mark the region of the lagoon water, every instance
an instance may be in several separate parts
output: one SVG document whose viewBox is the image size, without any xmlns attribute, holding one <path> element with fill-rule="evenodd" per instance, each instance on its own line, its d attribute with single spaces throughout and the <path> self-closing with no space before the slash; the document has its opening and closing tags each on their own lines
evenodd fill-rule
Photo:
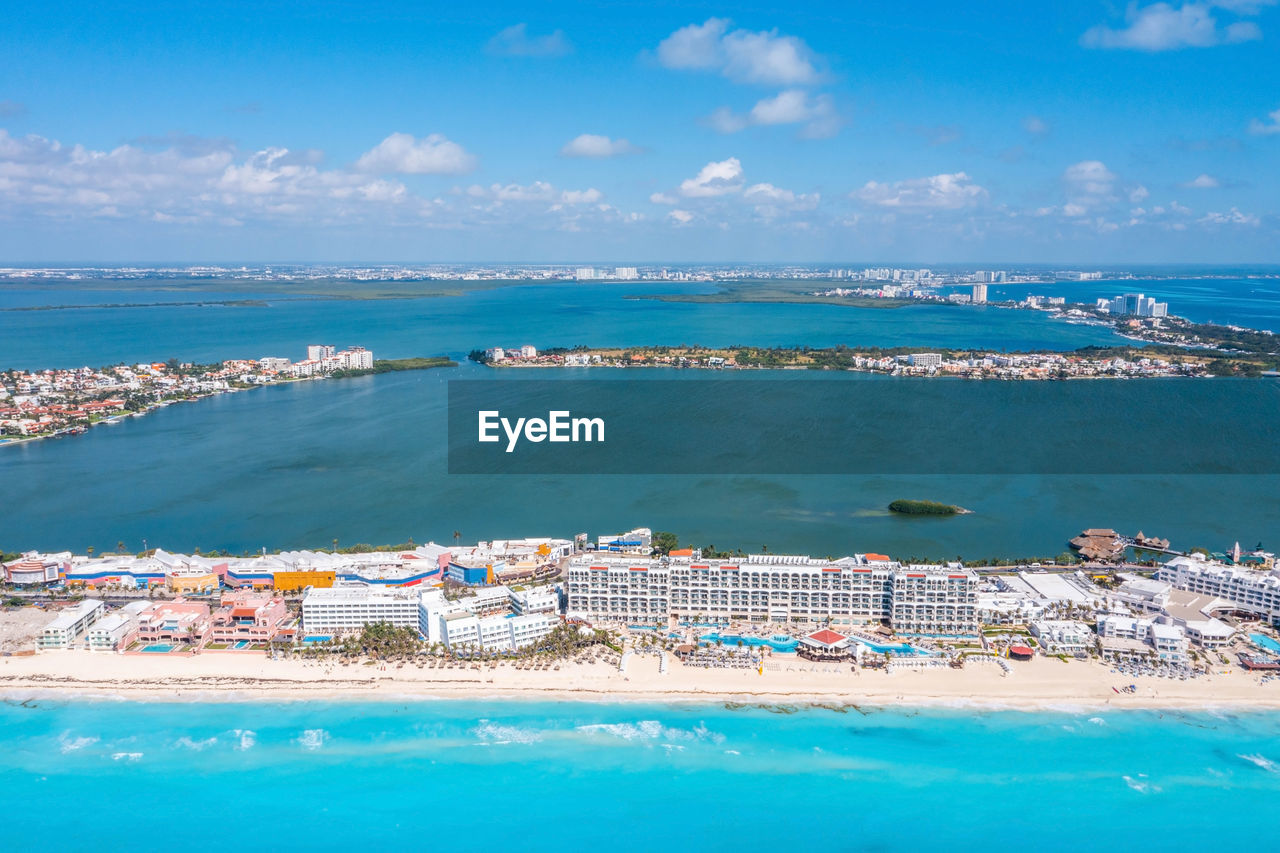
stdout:
<svg viewBox="0 0 1280 853">
<path fill-rule="evenodd" d="M 533 851 L 599 847 L 620 851 L 926 850 L 1077 850 L 1084 847 L 1187 850 L 1258 844 L 1273 833 L 1274 802 L 1280 794 L 1280 713 L 1232 713 L 921 710 L 730 709 L 708 704 L 673 705 L 438 701 L 357 704 L 163 703 L 48 699 L 0 706 L 0 786 L 44 807 L 11 808 L 6 815 L 6 847 L 16 850 L 90 851 L 149 842 L 194 853 L 213 849 L 322 851 L 397 847 L 470 850 L 502 845 Z"/>
<path fill-rule="evenodd" d="M 448 379 L 492 376 L 494 372 L 466 363 L 457 368 L 268 387 L 177 406 L 72 437 L 0 448 L 0 481 L 11 498 L 0 515 L 0 549 L 9 550 L 161 546 L 171 550 L 286 548 L 415 541 L 472 541 L 497 537 L 613 532 L 640 525 L 676 531 L 689 544 L 823 554 L 877 551 L 903 557 L 1054 556 L 1080 528 L 1100 525 L 1170 537 L 1176 546 L 1222 548 L 1234 541 L 1269 543 L 1280 524 L 1276 476 L 745 476 L 449 476 L 445 458 L 445 392 Z M 499 344 L 648 343 L 856 344 L 1067 348 L 1119 340 L 1105 329 L 1054 323 L 1038 312 L 917 306 L 892 310 L 809 305 L 699 305 L 623 299 L 646 285 L 527 285 L 472 292 L 459 297 L 357 301 L 268 298 L 268 307 L 168 307 L 0 311 L 0 365 L 20 367 L 83 365 L 173 357 L 195 360 L 268 355 L 301 356 L 306 343 L 364 344 L 383 357 L 453 353 Z M 60 291 L 0 287 L 0 306 L 211 300 L 219 293 Z M 884 507 L 901 497 L 936 499 L 973 509 L 973 515 L 948 518 L 891 518 Z M 1238 416 L 1237 386 L 1222 383 L 1222 417 Z M 640 372 L 586 371 L 590 378 L 632 381 Z M 911 425 L 884 425 L 910 441 Z M 678 375 L 691 383 L 707 374 L 685 370 Z M 1171 395 L 1168 417 L 1177 418 L 1178 400 Z M 1213 279 L 1208 289 L 1221 293 L 1228 285 Z M 1280 422 L 1280 413 L 1253 412 L 1257 416 Z"/>
</svg>

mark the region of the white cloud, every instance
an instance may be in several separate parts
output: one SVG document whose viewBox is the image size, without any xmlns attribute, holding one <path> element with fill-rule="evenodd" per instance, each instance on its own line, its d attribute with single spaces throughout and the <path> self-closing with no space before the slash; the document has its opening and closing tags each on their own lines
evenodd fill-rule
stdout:
<svg viewBox="0 0 1280 853">
<path fill-rule="evenodd" d="M 1243 213 L 1233 206 L 1227 213 L 1210 212 L 1197 221 L 1202 224 L 1219 225 L 1241 225 L 1253 227 L 1260 225 L 1260 219 L 1255 215 Z"/>
<path fill-rule="evenodd" d="M 660 192 L 656 192 L 650 195 L 649 199 L 651 203 L 672 206 L 678 204 L 678 199 L 674 196 L 667 193 Z"/>
<path fill-rule="evenodd" d="M 0 220 L 19 216 L 29 221 L 39 217 L 77 221 L 111 218 L 153 222 L 155 227 L 220 226 L 234 227 L 249 223 L 319 226 L 365 223 L 423 226 L 454 229 L 515 226 L 537 230 L 577 230 L 636 222 L 639 217 L 604 204 L 604 195 L 598 188 L 561 189 L 542 181 L 457 188 L 445 197 L 429 199 L 415 195 L 402 182 L 351 168 L 324 169 L 321 153 L 273 147 L 240 155 L 228 142 L 184 138 L 156 151 L 153 146 L 127 145 L 105 152 L 31 136 L 17 139 L 0 129 Z"/>
<path fill-rule="evenodd" d="M 1183 188 L 1204 189 L 1211 189 L 1220 187 L 1221 185 L 1217 179 L 1210 175 L 1202 173 L 1193 180 L 1181 184 Z"/>
<path fill-rule="evenodd" d="M 572 52 L 572 46 L 562 31 L 558 29 L 547 35 L 537 36 L 529 36 L 526 23 L 518 23 L 502 30 L 489 41 L 488 48 L 491 53 L 500 55 L 535 58 L 546 58 L 562 56 Z"/>
<path fill-rule="evenodd" d="M 1037 116 L 1029 116 L 1023 120 L 1023 126 L 1026 131 L 1035 136 L 1043 136 L 1049 133 L 1050 128 L 1047 122 L 1043 119 Z"/>
<path fill-rule="evenodd" d="M 109 151 L 99 151 L 33 136 L 15 139 L 0 129 L 0 209 L 20 214 L 65 218 L 89 216 L 130 217 L 157 222 L 238 224 L 246 219 L 300 219 L 312 222 L 349 220 L 377 210 L 386 212 L 411 205 L 408 190 L 400 183 L 350 171 L 319 169 L 314 152 L 293 152 L 281 147 L 265 148 L 242 158 L 227 142 L 185 139 L 159 150 L 128 144 Z"/>
<path fill-rule="evenodd" d="M 753 206 L 756 214 L 766 219 L 773 219 L 785 213 L 814 210 L 820 202 L 820 194 L 798 194 L 793 191 L 775 186 L 769 183 L 759 183 L 746 188 L 742 195 L 743 200 Z"/>
<path fill-rule="evenodd" d="M 603 199 L 603 193 L 594 187 L 583 190 L 558 190 L 552 184 L 542 181 L 536 181 L 528 185 L 514 184 L 493 184 L 489 186 L 473 185 L 467 188 L 466 193 L 469 198 L 500 203 L 526 203 L 533 202 L 564 205 L 595 204 Z"/>
<path fill-rule="evenodd" d="M 692 213 L 686 210 L 680 209 L 674 209 L 667 214 L 669 219 L 679 225 L 685 225 L 691 222 L 694 217 Z"/>
<path fill-rule="evenodd" d="M 1249 128 L 1250 133 L 1257 135 L 1271 135 L 1280 133 L 1280 108 L 1268 113 L 1268 121 L 1264 122 L 1255 118 L 1251 122 Z"/>
<path fill-rule="evenodd" d="M 593 204 L 597 203 L 603 199 L 603 193 L 597 189 L 593 188 L 589 188 L 585 190 L 567 190 L 562 192 L 560 199 L 562 203 L 571 205 L 584 204 Z"/>
<path fill-rule="evenodd" d="M 436 133 L 420 139 L 405 133 L 393 133 L 357 160 L 356 169 L 367 172 L 417 174 L 458 174 L 468 172 L 475 168 L 476 159 L 461 146 Z"/>
<path fill-rule="evenodd" d="M 680 185 L 680 194 L 687 198 L 700 198 L 720 196 L 740 191 L 742 184 L 742 169 L 740 161 L 735 156 L 722 161 L 712 161 L 707 164 L 692 178 L 684 180 Z"/>
<path fill-rule="evenodd" d="M 713 129 L 726 134 L 736 133 L 751 126 L 762 126 L 804 124 L 801 135 L 806 138 L 828 138 L 838 132 L 841 121 L 834 108 L 832 98 L 826 94 L 812 96 L 803 89 L 787 89 L 775 96 L 759 100 L 746 115 L 736 114 L 727 107 L 719 107 L 705 120 Z"/>
<path fill-rule="evenodd" d="M 1130 190 L 1128 194 L 1129 202 L 1136 204 L 1146 199 L 1150 195 L 1148 190 L 1145 186 L 1139 185 Z"/>
<path fill-rule="evenodd" d="M 747 116 L 734 113 L 728 106 L 722 106 L 713 111 L 707 118 L 706 123 L 719 133 L 728 134 L 736 133 L 745 129 L 749 126 L 749 120 Z"/>
<path fill-rule="evenodd" d="M 1101 161 L 1080 161 L 1070 166 L 1064 171 L 1063 180 L 1067 185 L 1069 195 L 1086 198 L 1096 201 L 1111 198 L 1117 178 Z"/>
<path fill-rule="evenodd" d="M 852 193 L 853 197 L 869 204 L 906 211 L 958 210 L 974 206 L 982 202 L 989 194 L 984 188 L 974 183 L 964 171 L 890 183 L 871 181 Z"/>
<path fill-rule="evenodd" d="M 1232 0 L 1210 2 L 1185 2 L 1177 7 L 1163 1 L 1140 7 L 1135 1 L 1128 6 L 1125 13 L 1125 27 L 1116 29 L 1103 25 L 1094 26 L 1082 35 L 1080 42 L 1084 47 L 1140 50 L 1154 52 L 1192 47 L 1208 47 L 1260 39 L 1262 35 L 1258 25 L 1250 21 L 1238 21 L 1222 26 L 1215 12 L 1215 6 L 1239 16 L 1257 15 L 1262 5 L 1269 5 L 1273 0 L 1257 0 L 1251 3 Z"/>
<path fill-rule="evenodd" d="M 626 139 L 611 139 L 607 136 L 592 134 L 581 134 L 565 145 L 560 152 L 562 156 L 589 158 L 605 158 L 634 153 L 639 150 Z"/>
<path fill-rule="evenodd" d="M 821 76 L 816 67 L 816 57 L 804 41 L 796 37 L 782 35 L 776 30 L 753 32 L 743 29 L 729 31 L 730 20 L 712 17 L 702 24 L 691 24 L 675 31 L 657 46 L 657 59 L 663 66 L 674 69 L 714 71 L 736 82 L 770 85 L 805 85 L 818 82 Z"/>
</svg>

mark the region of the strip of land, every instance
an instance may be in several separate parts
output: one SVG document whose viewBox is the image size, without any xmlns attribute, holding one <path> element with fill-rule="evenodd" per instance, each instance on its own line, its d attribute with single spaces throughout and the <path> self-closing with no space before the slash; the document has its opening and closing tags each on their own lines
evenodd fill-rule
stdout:
<svg viewBox="0 0 1280 853">
<path fill-rule="evenodd" d="M 923 347 L 764 347 L 746 346 L 706 347 L 697 345 L 657 346 L 624 347 L 553 347 L 525 357 L 520 350 L 495 348 L 471 353 L 471 359 L 490 366 L 522 368 L 575 367 L 733 369 L 789 369 L 850 371 L 921 377 L 948 376 L 975 379 L 1017 379 L 1152 378 L 1230 376 L 1258 376 L 1280 367 L 1280 356 L 1186 349 L 1172 346 L 1148 347 L 1087 347 L 1068 352 L 1048 351 L 1007 352 L 988 350 L 934 349 Z"/>
<path fill-rule="evenodd" d="M 699 701 L 772 705 L 817 704 L 847 708 L 858 706 L 970 706 L 1034 711 L 1055 708 L 1280 708 L 1280 682 L 1232 669 L 1185 681 L 1113 674 L 1106 664 L 1045 658 L 1012 662 L 1009 675 L 992 662 L 967 664 L 965 668 L 885 671 L 809 662 L 788 655 L 768 658 L 764 670 L 710 669 L 669 662 L 669 671 L 661 674 L 656 656 L 633 656 L 625 673 L 606 663 L 561 663 L 558 670 L 521 670 L 513 664 L 459 664 L 445 668 L 418 668 L 415 664 L 341 664 L 334 661 L 270 660 L 260 653 L 206 652 L 196 656 L 114 654 L 56 650 L 32 656 L 0 658 L 0 694 L 17 701 L 44 695 L 114 696 L 142 700 L 294 700 L 507 699 L 599 701 Z M 1133 693 L 1116 692 L 1135 684 Z"/>
</svg>

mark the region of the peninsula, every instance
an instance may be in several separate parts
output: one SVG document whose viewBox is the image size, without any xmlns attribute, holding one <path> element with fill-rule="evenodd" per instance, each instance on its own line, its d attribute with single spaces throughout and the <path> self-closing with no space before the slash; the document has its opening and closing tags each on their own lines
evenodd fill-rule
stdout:
<svg viewBox="0 0 1280 853">
<path fill-rule="evenodd" d="M 294 363 L 287 358 L 235 359 L 208 364 L 170 361 L 88 368 L 0 371 L 0 446 L 56 436 L 82 433 L 92 426 L 114 422 L 177 403 L 279 383 L 313 379 L 336 379 L 398 371 L 457 366 L 446 357 L 375 360 L 370 351 L 358 346 L 340 352 L 330 345 L 308 346 L 308 358 Z"/>
<path fill-rule="evenodd" d="M 852 371 L 911 377 L 948 376 L 971 379 L 1027 380 L 1231 376 L 1256 376 L 1280 366 L 1280 356 L 1162 346 L 1088 347 L 1068 352 L 1044 351 L 1013 352 L 895 347 L 891 348 L 838 346 L 829 348 L 677 345 L 615 348 L 560 347 L 538 350 L 528 346 L 513 348 L 496 347 L 471 352 L 470 359 L 492 367 L 532 368 L 571 367 L 732 369 L 788 369 Z"/>
</svg>

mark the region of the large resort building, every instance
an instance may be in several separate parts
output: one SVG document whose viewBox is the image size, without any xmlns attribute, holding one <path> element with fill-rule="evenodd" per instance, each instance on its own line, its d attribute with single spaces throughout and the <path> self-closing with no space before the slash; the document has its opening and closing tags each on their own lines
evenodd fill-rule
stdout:
<svg viewBox="0 0 1280 853">
<path fill-rule="evenodd" d="M 658 559 L 624 558 L 596 554 L 573 559 L 567 573 L 568 615 L 627 624 L 660 624 L 672 619 L 727 623 L 732 621 L 865 624 L 888 621 L 898 633 L 947 636 L 975 635 L 978 631 L 977 577 L 958 566 L 904 565 L 877 554 L 856 555 L 838 560 L 821 560 L 804 556 L 756 555 L 731 561 L 678 557 Z"/>
<path fill-rule="evenodd" d="M 1250 612 L 1261 616 L 1274 625 L 1280 625 L 1280 576 L 1273 572 L 1264 572 L 1203 560 L 1193 555 L 1172 558 L 1156 572 L 1156 579 L 1169 583 L 1176 589 L 1223 599 L 1216 609 L 1233 609 Z"/>
</svg>

